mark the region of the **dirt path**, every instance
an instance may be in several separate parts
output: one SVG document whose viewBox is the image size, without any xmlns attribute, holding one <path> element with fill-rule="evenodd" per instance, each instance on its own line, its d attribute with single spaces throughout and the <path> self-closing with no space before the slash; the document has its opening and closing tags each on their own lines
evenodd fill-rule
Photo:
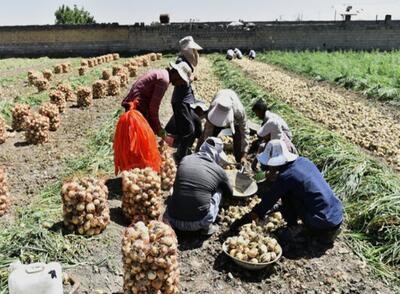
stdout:
<svg viewBox="0 0 400 294">
<path fill-rule="evenodd" d="M 260 62 L 244 59 L 235 61 L 240 67 L 269 92 L 291 105 L 308 117 L 323 124 L 329 129 L 340 133 L 350 141 L 369 151 L 376 156 L 382 158 L 396 169 L 400 171 L 400 117 L 390 109 L 362 98 L 359 98 L 355 95 L 343 95 L 326 85 L 322 85 L 310 80 L 290 74 L 286 73 L 282 70 L 270 65 Z"/>
<path fill-rule="evenodd" d="M 86 152 L 88 137 L 94 130 L 99 129 L 115 110 L 119 108 L 122 97 L 130 89 L 126 88 L 123 92 L 120 97 L 108 97 L 105 99 L 96 99 L 90 108 L 82 109 L 73 107 L 74 103 L 70 103 L 61 117 L 61 127 L 55 132 L 51 132 L 49 141 L 43 145 L 26 145 L 24 137 L 24 132 L 16 133 L 12 133 L 12 137 L 7 139 L 5 143 L 0 146 L 0 166 L 4 166 L 8 175 L 8 182 L 13 205 L 11 211 L 14 212 L 16 207 L 29 204 L 34 196 L 44 187 L 59 180 L 65 169 L 64 162 L 67 158 L 76 157 Z M 0 219 L 3 223 L 13 216 L 13 212 Z M 152 63 L 151 67 L 156 67 L 164 61 Z M 150 69 L 148 68 L 140 68 L 139 74 Z"/>
</svg>

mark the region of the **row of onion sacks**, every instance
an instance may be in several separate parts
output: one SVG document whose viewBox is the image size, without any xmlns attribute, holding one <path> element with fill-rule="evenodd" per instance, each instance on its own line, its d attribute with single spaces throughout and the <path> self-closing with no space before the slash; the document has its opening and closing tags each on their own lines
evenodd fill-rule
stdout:
<svg viewBox="0 0 400 294">
<path fill-rule="evenodd" d="M 63 209 L 64 225 L 71 231 L 78 233 L 78 234 L 91 236 L 100 234 L 110 222 L 110 212 L 108 202 L 108 190 L 103 180 L 99 180 L 91 177 L 85 177 L 87 178 L 73 179 L 63 184 L 61 194 L 63 205 Z"/>
<path fill-rule="evenodd" d="M 143 222 L 137 222 L 133 224 L 125 230 L 122 242 L 122 248 L 124 275 L 124 294 L 153 293 L 158 293 L 175 294 L 179 293 L 179 272 L 178 259 L 177 238 L 172 228 L 167 224 L 154 220 L 146 224 Z"/>
</svg>

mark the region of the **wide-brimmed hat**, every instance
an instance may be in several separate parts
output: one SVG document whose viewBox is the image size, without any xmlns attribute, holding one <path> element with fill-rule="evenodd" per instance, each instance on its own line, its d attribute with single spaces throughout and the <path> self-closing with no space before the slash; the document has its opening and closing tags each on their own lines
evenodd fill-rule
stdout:
<svg viewBox="0 0 400 294">
<path fill-rule="evenodd" d="M 193 109 L 197 109 L 195 108 L 200 107 L 205 113 L 208 109 L 208 106 L 203 101 L 195 99 L 195 101 L 194 102 L 190 104 L 190 107 Z"/>
<path fill-rule="evenodd" d="M 235 132 L 234 127 L 234 115 L 232 99 L 228 96 L 224 96 L 219 99 L 218 99 L 216 104 L 210 109 L 207 116 L 210 123 L 217 127 L 227 127 L 231 128 L 233 134 Z"/>
<path fill-rule="evenodd" d="M 180 48 L 183 49 L 189 49 L 202 50 L 203 48 L 195 42 L 192 36 L 187 36 L 183 38 L 179 41 Z"/>
<path fill-rule="evenodd" d="M 189 84 L 190 83 L 190 79 L 192 72 L 192 71 L 189 65 L 185 62 L 181 62 L 177 64 L 172 62 L 170 62 L 169 65 L 178 72 L 179 76 L 187 83 Z"/>
<path fill-rule="evenodd" d="M 262 165 L 269 166 L 280 166 L 284 165 L 289 162 L 291 162 L 297 159 L 299 155 L 290 153 L 284 141 L 276 139 L 269 141 L 263 152 L 257 155 L 257 159 Z"/>
</svg>

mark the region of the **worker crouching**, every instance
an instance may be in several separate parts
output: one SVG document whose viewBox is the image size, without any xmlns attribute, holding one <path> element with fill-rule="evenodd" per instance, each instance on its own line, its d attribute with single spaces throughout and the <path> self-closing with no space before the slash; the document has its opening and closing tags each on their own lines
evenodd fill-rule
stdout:
<svg viewBox="0 0 400 294">
<path fill-rule="evenodd" d="M 210 235 L 217 231 L 218 226 L 214 224 L 217 217 L 222 197 L 232 197 L 232 190 L 226 173 L 221 166 L 225 164 L 225 154 L 223 151 L 223 143 L 219 138 L 209 137 L 202 145 L 199 152 L 187 156 L 183 158 L 178 168 L 172 194 L 167 204 L 167 208 L 164 217 L 165 221 L 169 222 L 172 227 L 181 231 L 199 231 L 205 235 Z"/>
</svg>

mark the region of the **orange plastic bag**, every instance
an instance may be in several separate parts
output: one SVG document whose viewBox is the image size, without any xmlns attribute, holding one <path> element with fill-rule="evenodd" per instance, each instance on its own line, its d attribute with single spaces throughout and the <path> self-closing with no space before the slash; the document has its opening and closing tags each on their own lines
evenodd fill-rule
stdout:
<svg viewBox="0 0 400 294">
<path fill-rule="evenodd" d="M 158 173 L 160 172 L 161 160 L 156 137 L 147 121 L 140 112 L 135 109 L 135 104 L 132 104 L 130 110 L 122 115 L 121 116 L 117 124 L 113 145 L 114 153 L 114 160 L 115 172 L 116 176 L 120 171 L 129 170 L 135 168 L 143 168 L 150 167 Z"/>
</svg>

